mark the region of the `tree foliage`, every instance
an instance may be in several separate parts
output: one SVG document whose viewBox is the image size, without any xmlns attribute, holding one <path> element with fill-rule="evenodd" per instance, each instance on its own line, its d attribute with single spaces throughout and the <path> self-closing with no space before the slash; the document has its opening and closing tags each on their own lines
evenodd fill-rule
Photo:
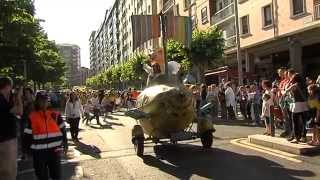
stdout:
<svg viewBox="0 0 320 180">
<path fill-rule="evenodd" d="M 192 36 L 191 51 L 192 61 L 199 67 L 199 71 L 201 78 L 202 81 L 203 79 L 204 72 L 209 66 L 212 68 L 216 68 L 221 66 L 225 63 L 224 62 L 222 58 L 225 44 L 224 43 L 224 39 L 222 36 L 222 32 L 216 28 L 208 28 L 207 30 L 201 31 L 197 30 L 193 32 Z"/>
<path fill-rule="evenodd" d="M 167 57 L 168 61 L 175 61 L 181 64 L 182 69 L 181 69 L 183 73 L 186 73 L 190 71 L 192 67 L 192 62 L 189 54 L 190 50 L 187 48 L 180 42 L 171 39 L 167 41 Z"/>
<path fill-rule="evenodd" d="M 86 83 L 88 86 L 95 87 L 100 87 L 113 85 L 114 86 L 122 82 L 132 84 L 136 83 L 136 82 L 144 80 L 147 76 L 143 69 L 143 65 L 146 61 L 147 57 L 143 54 L 135 54 L 135 55 L 124 63 L 119 65 L 112 66 L 107 69 L 104 71 L 88 79 L 87 79 Z"/>
<path fill-rule="evenodd" d="M 24 78 L 24 65 L 26 65 L 27 71 L 27 80 L 31 80 L 37 83 L 44 84 L 48 82 L 58 83 L 62 83 L 62 78 L 65 71 L 65 65 L 59 54 L 55 43 L 48 40 L 47 36 L 40 25 L 39 20 L 34 17 L 34 6 L 32 0 L 19 0 L 15 1 L 1 1 L 0 6 L 0 60 L 0 71 L 2 76 L 10 76 L 15 80 L 20 78 Z"/>
</svg>

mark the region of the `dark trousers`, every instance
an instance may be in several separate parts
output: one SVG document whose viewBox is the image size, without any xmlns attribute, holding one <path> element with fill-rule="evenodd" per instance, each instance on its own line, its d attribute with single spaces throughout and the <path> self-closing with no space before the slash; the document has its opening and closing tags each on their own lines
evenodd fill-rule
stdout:
<svg viewBox="0 0 320 180">
<path fill-rule="evenodd" d="M 39 180 L 49 180 L 49 175 L 52 180 L 60 180 L 61 178 L 61 173 L 60 156 L 59 152 L 56 152 L 52 149 L 48 150 L 43 150 L 35 151 L 33 154 L 33 163 L 36 175 Z"/>
<path fill-rule="evenodd" d="M 248 101 L 246 104 L 246 109 L 247 117 L 248 119 L 252 119 L 251 116 L 251 105 L 252 105 L 251 101 Z"/>
<path fill-rule="evenodd" d="M 292 129 L 293 124 L 292 119 L 292 113 L 288 110 L 290 109 L 283 109 L 282 112 L 283 112 L 285 123 L 284 121 L 285 125 L 284 126 L 285 130 L 285 134 L 290 135 L 291 135 L 293 130 L 292 131 L 293 127 Z"/>
<path fill-rule="evenodd" d="M 247 119 L 248 118 L 247 115 L 247 101 L 240 101 L 240 110 L 242 115 Z"/>
<path fill-rule="evenodd" d="M 226 119 L 227 117 L 227 108 L 225 103 L 221 103 L 220 105 L 221 109 L 221 119 Z"/>
<path fill-rule="evenodd" d="M 296 140 L 300 140 L 302 137 L 306 137 L 307 132 L 306 127 L 306 119 L 307 119 L 305 115 L 305 112 L 301 112 L 299 113 L 292 113 L 293 129 L 293 135 L 295 136 Z"/>
<path fill-rule="evenodd" d="M 236 120 L 235 113 L 233 107 L 234 106 L 229 106 L 228 108 L 227 106 L 228 116 L 228 120 Z"/>
<path fill-rule="evenodd" d="M 96 108 L 93 110 L 93 112 L 94 116 L 91 118 L 95 118 L 97 122 L 98 125 L 101 125 L 99 118 L 100 114 L 100 110 Z"/>
<path fill-rule="evenodd" d="M 78 139 L 79 125 L 80 118 L 71 118 L 69 119 L 70 125 L 70 130 L 71 136 L 73 140 L 77 140 Z"/>
</svg>

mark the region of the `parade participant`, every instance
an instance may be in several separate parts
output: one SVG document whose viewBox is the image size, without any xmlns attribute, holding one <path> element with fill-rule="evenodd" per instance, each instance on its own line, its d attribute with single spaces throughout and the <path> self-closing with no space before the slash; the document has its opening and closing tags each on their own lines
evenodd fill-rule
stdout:
<svg viewBox="0 0 320 180">
<path fill-rule="evenodd" d="M 308 104 L 310 108 L 311 119 L 309 124 L 309 128 L 311 128 L 313 133 L 312 140 L 307 144 L 312 145 L 319 146 L 320 144 L 320 102 L 320 89 L 314 84 L 308 86 L 308 90 L 309 96 Z"/>
<path fill-rule="evenodd" d="M 78 137 L 79 127 L 80 117 L 83 112 L 83 109 L 79 99 L 75 93 L 73 92 L 72 92 L 66 104 L 65 113 L 67 121 L 70 125 L 70 130 L 71 136 L 73 141 L 78 142 Z"/>
<path fill-rule="evenodd" d="M 233 90 L 231 86 L 231 82 L 230 81 L 226 83 L 225 88 L 226 88 L 225 93 L 226 104 L 228 113 L 228 120 L 236 120 L 235 111 L 236 104 L 234 91 Z"/>
<path fill-rule="evenodd" d="M 13 94 L 11 94 L 13 84 L 10 78 L 4 77 L 0 79 L 0 117 L 1 117 L 0 136 L 0 178 L 7 180 L 15 180 L 17 173 L 17 166 L 16 162 L 17 158 L 17 141 L 16 136 L 17 138 L 16 120 L 15 116 L 21 116 L 23 112 L 22 97 L 22 88 L 17 89 L 15 96 L 15 102 L 10 102 L 10 99 L 12 99 Z"/>
<path fill-rule="evenodd" d="M 66 127 L 62 120 L 58 120 L 59 114 L 55 112 L 48 109 L 48 97 L 46 94 L 38 93 L 36 97 L 35 104 L 35 109 L 30 113 L 29 118 L 29 122 L 28 127 L 24 129 L 26 142 L 32 151 L 33 157 L 33 163 L 36 175 L 39 180 L 48 180 L 50 175 L 50 179 L 57 180 L 61 179 L 61 171 L 60 158 L 61 148 L 63 144 L 63 129 Z"/>
<path fill-rule="evenodd" d="M 270 136 L 272 135 L 271 128 L 270 120 L 271 116 L 271 108 L 273 104 L 272 100 L 271 99 L 271 95 L 267 94 L 269 93 L 264 93 L 262 98 L 263 102 L 262 107 L 261 119 L 264 119 L 265 123 L 266 131 L 264 134 L 264 135 L 268 135 Z"/>
</svg>

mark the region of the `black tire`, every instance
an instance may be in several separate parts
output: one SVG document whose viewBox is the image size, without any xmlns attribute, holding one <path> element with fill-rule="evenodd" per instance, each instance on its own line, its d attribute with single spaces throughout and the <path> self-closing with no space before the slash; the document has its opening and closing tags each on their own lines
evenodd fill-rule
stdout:
<svg viewBox="0 0 320 180">
<path fill-rule="evenodd" d="M 206 131 L 208 132 L 203 133 L 201 137 L 201 141 L 203 146 L 203 148 L 207 149 L 211 148 L 211 147 L 213 143 L 213 135 L 211 131 Z"/>
<path fill-rule="evenodd" d="M 143 138 L 138 138 L 135 140 L 134 147 L 135 145 L 135 149 L 137 156 L 142 157 L 144 152 L 144 142 Z"/>
</svg>

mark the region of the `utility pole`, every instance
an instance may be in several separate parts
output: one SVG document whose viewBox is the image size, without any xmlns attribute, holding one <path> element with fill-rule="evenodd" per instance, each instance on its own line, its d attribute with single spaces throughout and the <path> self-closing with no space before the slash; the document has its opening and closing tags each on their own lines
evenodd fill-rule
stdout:
<svg viewBox="0 0 320 180">
<path fill-rule="evenodd" d="M 236 37 L 237 47 L 237 54 L 238 70 L 238 79 L 239 85 L 242 85 L 243 83 L 243 74 L 242 61 L 241 52 L 240 37 L 239 26 L 239 22 L 238 5 L 238 0 L 234 0 L 235 5 L 234 3 L 235 20 Z"/>
<path fill-rule="evenodd" d="M 166 50 L 167 46 L 166 29 L 166 18 L 165 14 L 162 13 L 160 17 L 161 18 L 161 22 L 162 38 L 163 50 L 164 56 L 164 60 L 165 72 L 165 76 L 168 81 L 169 77 L 168 68 L 167 51 Z"/>
</svg>

